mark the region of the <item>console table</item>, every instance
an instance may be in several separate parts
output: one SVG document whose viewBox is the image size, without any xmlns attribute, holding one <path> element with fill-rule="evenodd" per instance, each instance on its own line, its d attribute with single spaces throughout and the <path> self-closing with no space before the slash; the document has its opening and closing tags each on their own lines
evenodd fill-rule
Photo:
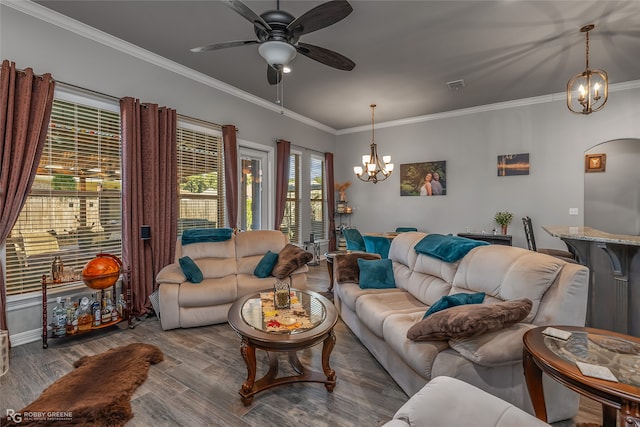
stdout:
<svg viewBox="0 0 640 427">
<path fill-rule="evenodd" d="M 640 337 L 640 236 L 610 234 L 590 227 L 552 226 L 541 226 L 548 233 L 563 240 L 574 252 L 579 263 L 588 267 L 590 271 L 590 283 L 587 312 L 587 326 Z"/>
<path fill-rule="evenodd" d="M 458 233 L 458 237 L 463 237 L 475 240 L 484 241 L 493 244 L 505 245 L 512 246 L 512 235 L 491 234 L 469 233 Z"/>
</svg>

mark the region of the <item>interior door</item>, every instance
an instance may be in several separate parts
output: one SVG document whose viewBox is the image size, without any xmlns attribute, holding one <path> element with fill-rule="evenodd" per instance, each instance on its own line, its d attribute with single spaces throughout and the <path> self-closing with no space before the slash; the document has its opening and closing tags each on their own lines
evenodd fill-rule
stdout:
<svg viewBox="0 0 640 427">
<path fill-rule="evenodd" d="M 239 186 L 239 221 L 241 230 L 253 230 L 268 229 L 268 201 L 264 189 L 268 189 L 268 153 L 258 150 L 244 147 L 240 147 L 239 150 L 239 177 L 240 181 Z"/>
</svg>

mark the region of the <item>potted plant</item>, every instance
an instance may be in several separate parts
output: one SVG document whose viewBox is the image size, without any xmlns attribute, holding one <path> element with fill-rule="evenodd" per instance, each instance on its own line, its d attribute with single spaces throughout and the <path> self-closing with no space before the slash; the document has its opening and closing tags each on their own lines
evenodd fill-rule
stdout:
<svg viewBox="0 0 640 427">
<path fill-rule="evenodd" d="M 513 218 L 513 214 L 511 212 L 507 211 L 501 211 L 496 213 L 494 218 L 495 222 L 501 226 L 503 236 L 504 235 L 508 234 L 507 233 L 508 226 L 511 222 Z"/>
<path fill-rule="evenodd" d="M 346 191 L 352 183 L 349 181 L 346 182 L 341 184 L 340 183 L 336 183 L 334 184 L 335 190 L 339 192 L 339 202 L 345 203 L 347 202 Z"/>
</svg>

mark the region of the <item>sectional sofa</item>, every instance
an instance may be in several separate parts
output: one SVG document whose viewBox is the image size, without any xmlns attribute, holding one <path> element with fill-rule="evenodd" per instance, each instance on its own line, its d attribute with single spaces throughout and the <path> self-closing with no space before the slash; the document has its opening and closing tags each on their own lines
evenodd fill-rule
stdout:
<svg viewBox="0 0 640 427">
<path fill-rule="evenodd" d="M 389 254 L 392 264 L 395 287 L 388 289 L 363 289 L 358 282 L 358 276 L 341 270 L 344 266 L 339 257 L 334 260 L 334 301 L 343 321 L 409 396 L 414 394 L 433 378 L 443 375 L 458 378 L 533 414 L 524 378 L 522 362 L 522 337 L 527 330 L 542 325 L 569 325 L 584 326 L 587 303 L 589 271 L 586 267 L 546 255 L 511 246 L 491 245 L 476 247 L 455 263 L 416 253 L 414 246 L 427 235 L 419 232 L 400 233 L 392 242 Z M 407 338 L 408 330 L 422 320 L 426 310 L 445 295 L 485 292 L 484 305 L 527 298 L 532 302 L 531 311 L 523 321 L 496 331 L 472 337 L 437 340 L 415 341 Z M 547 376 L 543 380 L 550 422 L 574 417 L 578 409 L 578 396 Z"/>
</svg>

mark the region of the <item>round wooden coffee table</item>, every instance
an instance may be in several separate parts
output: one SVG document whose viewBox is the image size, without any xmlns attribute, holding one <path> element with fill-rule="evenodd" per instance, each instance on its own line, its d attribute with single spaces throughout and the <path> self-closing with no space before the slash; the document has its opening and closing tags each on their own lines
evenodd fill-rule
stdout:
<svg viewBox="0 0 640 427">
<path fill-rule="evenodd" d="M 332 392 L 336 384 L 336 375 L 329 363 L 330 355 L 336 340 L 333 330 L 338 318 L 336 307 L 326 298 L 315 292 L 291 289 L 291 309 L 276 310 L 273 306 L 273 291 L 269 289 L 258 293 L 248 295 L 237 300 L 231 307 L 228 314 L 228 322 L 241 338 L 241 354 L 247 366 L 247 377 L 239 392 L 243 403 L 246 407 L 252 403 L 254 395 L 262 391 L 276 386 L 298 382 L 315 382 L 324 383 L 328 392 Z M 311 347 L 322 342 L 322 373 L 305 368 L 297 357 L 297 351 Z M 256 381 L 256 348 L 267 352 L 269 363 L 269 370 L 263 377 Z M 297 374 L 278 378 L 278 356 L 272 352 L 288 353 L 289 363 Z"/>
<path fill-rule="evenodd" d="M 524 374 L 536 417 L 547 422 L 546 406 L 542 386 L 542 372 L 569 388 L 602 404 L 603 414 L 603 427 L 615 427 L 619 409 L 620 427 L 640 426 L 640 338 L 598 329 L 578 327 L 558 326 L 554 328 L 572 332 L 571 337 L 566 340 L 550 337 L 542 333 L 547 327 L 539 327 L 526 332 L 523 338 L 524 349 L 523 354 Z M 606 380 L 583 375 L 575 362 L 581 362 L 608 368 L 620 382 Z"/>
</svg>

